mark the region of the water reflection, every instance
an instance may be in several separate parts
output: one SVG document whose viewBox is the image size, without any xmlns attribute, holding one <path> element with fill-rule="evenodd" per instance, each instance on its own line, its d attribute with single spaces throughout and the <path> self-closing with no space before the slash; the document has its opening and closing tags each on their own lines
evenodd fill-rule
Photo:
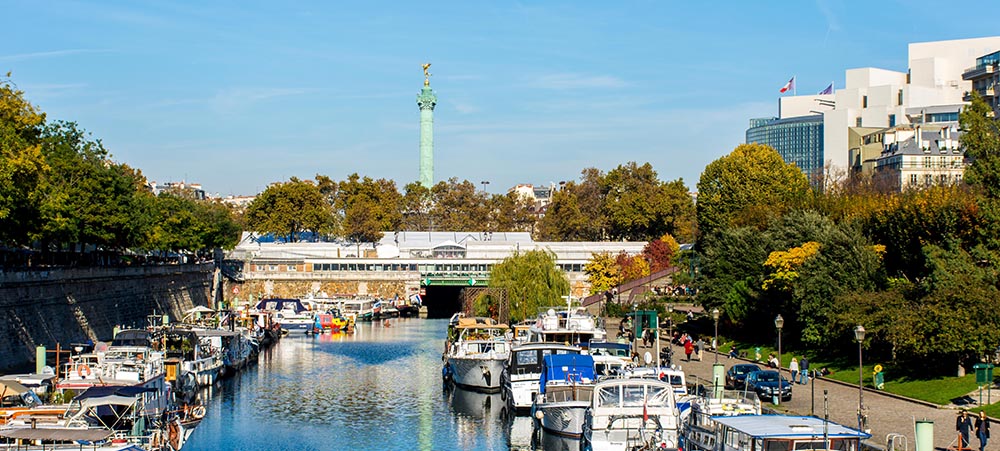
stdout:
<svg viewBox="0 0 1000 451">
<path fill-rule="evenodd" d="M 510 416 L 499 394 L 489 395 L 455 390 L 443 391 L 441 380 L 441 352 L 447 320 L 396 319 L 387 329 L 380 323 L 362 323 L 353 334 L 322 335 L 317 337 L 288 337 L 263 354 L 258 365 L 206 392 L 208 414 L 185 447 L 186 451 L 230 449 L 255 450 L 358 450 L 410 449 L 433 450 L 454 449 L 507 450 L 512 444 Z"/>
</svg>

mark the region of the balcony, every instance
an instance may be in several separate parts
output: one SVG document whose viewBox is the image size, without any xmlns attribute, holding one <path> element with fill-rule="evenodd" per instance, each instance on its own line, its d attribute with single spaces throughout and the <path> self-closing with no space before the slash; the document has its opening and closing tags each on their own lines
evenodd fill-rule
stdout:
<svg viewBox="0 0 1000 451">
<path fill-rule="evenodd" d="M 968 68 L 964 71 L 962 76 L 964 80 L 971 80 L 979 78 L 989 74 L 992 74 L 997 71 L 997 66 L 994 62 L 994 64 L 987 64 L 979 65 Z"/>
<path fill-rule="evenodd" d="M 983 90 L 978 90 L 980 96 L 986 99 L 996 96 L 997 91 L 995 87 L 990 87 Z M 971 102 L 972 98 L 972 91 L 966 91 L 963 95 L 963 101 L 967 102 Z"/>
</svg>

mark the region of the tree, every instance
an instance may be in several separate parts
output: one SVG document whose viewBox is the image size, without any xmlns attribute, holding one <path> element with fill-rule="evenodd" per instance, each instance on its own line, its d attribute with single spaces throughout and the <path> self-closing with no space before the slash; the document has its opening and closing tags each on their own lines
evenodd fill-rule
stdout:
<svg viewBox="0 0 1000 451">
<path fill-rule="evenodd" d="M 972 102 L 964 108 L 959 117 L 961 128 L 963 132 L 960 141 L 966 156 L 972 162 L 965 171 L 965 180 L 971 185 L 976 186 L 990 199 L 1000 199 L 1000 119 L 992 117 L 993 111 L 976 91 L 972 91 Z"/>
<path fill-rule="evenodd" d="M 622 272 L 616 260 L 616 257 L 609 253 L 604 253 L 593 253 L 590 260 L 584 266 L 584 271 L 588 278 L 588 281 L 591 287 L 591 294 L 601 293 L 622 284 Z"/>
<path fill-rule="evenodd" d="M 9 80 L 9 72 L 5 78 L 0 78 L 0 241 L 7 241 L 14 244 L 28 244 L 32 230 L 38 225 L 37 205 L 41 196 L 43 177 L 48 168 L 41 153 L 40 135 L 45 119 L 44 113 L 39 112 L 36 107 L 25 100 L 22 92 Z"/>
<path fill-rule="evenodd" d="M 367 176 L 363 178 L 355 173 L 338 184 L 334 205 L 343 218 L 341 235 L 353 242 L 376 242 L 380 240 L 384 231 L 398 230 L 402 222 L 401 204 L 402 198 L 393 181 L 385 179 L 374 180 Z"/>
<path fill-rule="evenodd" d="M 609 235 L 614 239 L 637 240 L 649 240 L 667 233 L 687 235 L 691 232 L 695 213 L 694 204 L 682 180 L 666 183 L 661 182 L 650 164 L 646 163 L 640 166 L 632 161 L 607 173 L 601 180 L 604 204 L 603 211 L 607 218 Z"/>
<path fill-rule="evenodd" d="M 623 282 L 635 280 L 650 275 L 650 266 L 646 259 L 641 255 L 629 255 L 625 252 L 621 252 L 616 257 L 616 263 L 620 270 L 621 277 Z"/>
<path fill-rule="evenodd" d="M 565 274 L 555 263 L 555 255 L 549 251 L 536 250 L 523 253 L 518 253 L 505 259 L 491 269 L 489 287 L 505 291 L 508 303 L 511 321 L 519 321 L 536 317 L 539 308 L 563 304 L 563 296 L 570 295 L 570 286 Z M 496 299 L 487 296 L 481 299 L 476 308 L 478 314 L 485 314 L 496 309 Z"/>
<path fill-rule="evenodd" d="M 286 236 L 292 241 L 297 241 L 301 232 L 310 231 L 320 234 L 330 232 L 332 224 L 332 209 L 324 200 L 317 186 L 308 181 L 301 181 L 293 177 L 289 182 L 272 184 L 249 205 L 245 214 L 247 225 L 250 229 L 258 232 Z"/>
<path fill-rule="evenodd" d="M 546 241 L 586 241 L 593 238 L 592 224 L 594 219 L 584 215 L 576 191 L 576 183 L 568 182 L 563 188 L 554 192 L 551 203 L 547 206 L 544 216 L 539 220 L 538 227 L 539 239 Z"/>
<path fill-rule="evenodd" d="M 642 251 L 642 255 L 649 262 L 651 274 L 670 268 L 674 257 L 678 255 L 680 247 L 676 240 L 669 234 L 664 234 L 661 238 L 648 242 Z"/>
<path fill-rule="evenodd" d="M 476 186 L 468 180 L 459 182 L 457 178 L 452 178 L 447 181 L 442 181 L 431 188 L 433 207 L 429 210 L 434 230 L 469 231 L 486 230 L 488 213 L 485 206 L 486 194 L 476 191 Z"/>
<path fill-rule="evenodd" d="M 411 182 L 404 187 L 404 193 L 401 202 L 402 224 L 401 228 L 404 230 L 431 230 L 432 227 L 430 213 L 433 201 L 432 197 L 431 190 L 418 182 Z"/>
<path fill-rule="evenodd" d="M 712 162 L 704 169 L 698 184 L 697 221 L 701 233 L 711 233 L 729 226 L 749 225 L 761 229 L 765 228 L 772 218 L 781 214 L 793 201 L 802 199 L 810 190 L 806 176 L 792 164 L 786 164 L 778 153 L 768 146 L 757 144 L 743 144 L 736 147 L 730 154 Z"/>
</svg>

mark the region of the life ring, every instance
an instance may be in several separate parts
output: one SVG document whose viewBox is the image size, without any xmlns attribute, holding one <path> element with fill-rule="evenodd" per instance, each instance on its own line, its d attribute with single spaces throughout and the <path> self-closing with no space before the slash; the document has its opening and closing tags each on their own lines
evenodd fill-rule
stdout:
<svg viewBox="0 0 1000 451">
<path fill-rule="evenodd" d="M 77 366 L 77 374 L 82 378 L 88 377 L 92 374 L 92 370 L 89 366 L 85 364 L 82 364 Z"/>
<path fill-rule="evenodd" d="M 206 409 L 204 405 L 198 405 L 191 410 L 191 416 L 196 419 L 201 419 L 205 416 L 206 412 Z"/>
<path fill-rule="evenodd" d="M 873 369 L 873 370 L 874 373 L 878 373 L 883 371 L 883 368 L 881 364 L 876 364 Z"/>
</svg>

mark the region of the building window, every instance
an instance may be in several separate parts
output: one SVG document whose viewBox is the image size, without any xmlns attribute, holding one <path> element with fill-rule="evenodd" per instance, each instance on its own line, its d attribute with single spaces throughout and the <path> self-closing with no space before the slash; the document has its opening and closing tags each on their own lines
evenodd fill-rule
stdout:
<svg viewBox="0 0 1000 451">
<path fill-rule="evenodd" d="M 867 108 L 868 106 L 868 97 L 866 94 L 862 99 L 862 106 L 863 108 Z"/>
<path fill-rule="evenodd" d="M 297 265 L 293 265 L 289 264 L 290 265 L 286 265 L 287 271 L 290 272 L 296 272 L 297 270 Z"/>
<path fill-rule="evenodd" d="M 888 126 L 891 127 L 892 127 L 896 125 L 896 118 L 895 114 L 890 114 L 888 117 Z"/>
<path fill-rule="evenodd" d="M 277 265 L 272 265 L 274 264 L 270 265 L 269 264 L 268 269 L 270 271 L 277 271 L 278 269 Z"/>
<path fill-rule="evenodd" d="M 918 181 L 918 179 L 917 174 L 910 174 L 910 179 L 909 184 L 912 185 L 916 185 Z"/>
<path fill-rule="evenodd" d="M 923 166 L 924 168 L 928 168 L 932 167 L 931 158 L 933 158 L 928 156 L 923 158 Z"/>
<path fill-rule="evenodd" d="M 898 92 L 897 105 L 903 105 L 903 91 L 901 88 Z"/>
<path fill-rule="evenodd" d="M 933 184 L 933 175 L 931 174 L 925 174 L 924 180 L 924 184 L 925 186 L 929 186 Z"/>
<path fill-rule="evenodd" d="M 862 119 L 861 117 L 857 117 L 856 120 L 856 127 L 861 127 L 862 125 Z"/>
</svg>

